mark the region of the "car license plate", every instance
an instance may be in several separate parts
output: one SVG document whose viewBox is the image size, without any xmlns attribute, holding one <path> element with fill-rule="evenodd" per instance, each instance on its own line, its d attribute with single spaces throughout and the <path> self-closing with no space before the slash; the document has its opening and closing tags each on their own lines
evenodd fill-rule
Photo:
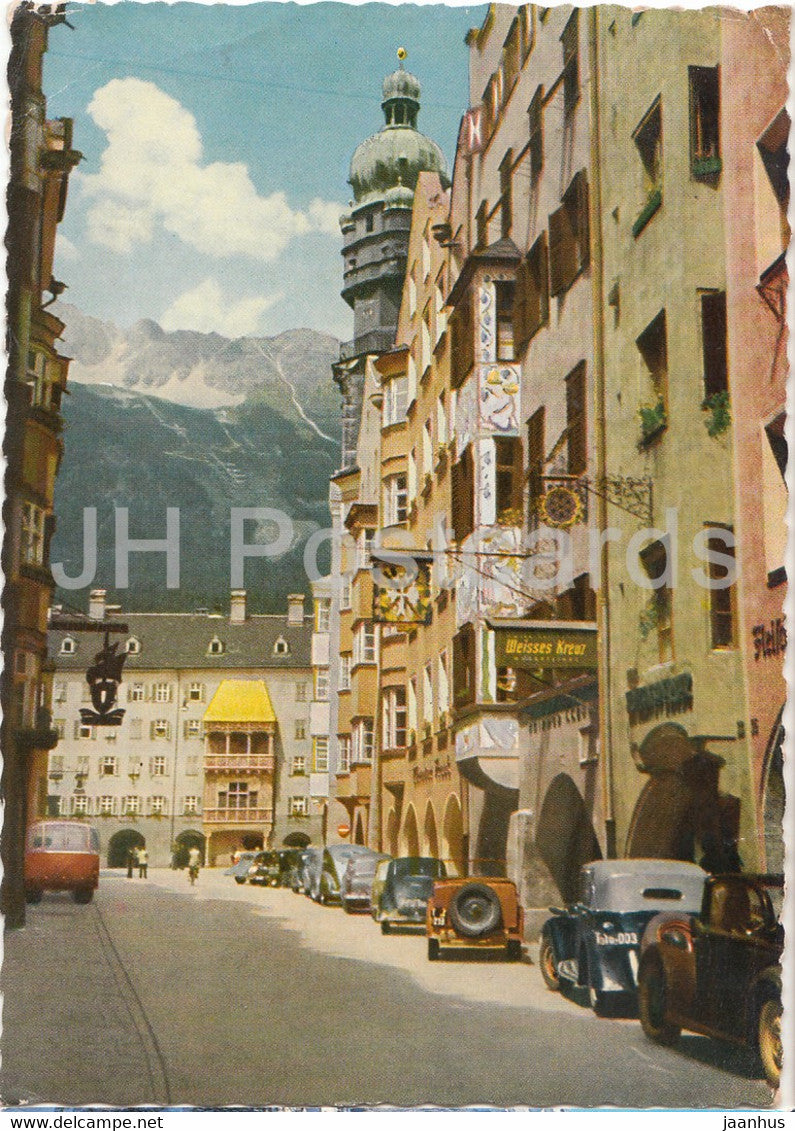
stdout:
<svg viewBox="0 0 795 1131">
<path fill-rule="evenodd" d="M 598 946 L 619 945 L 638 945 L 638 936 L 636 932 L 628 932 L 620 932 L 615 935 L 608 935 L 598 932 L 595 933 L 595 940 Z"/>
<path fill-rule="evenodd" d="M 443 911 L 433 911 L 431 917 L 432 925 L 436 927 L 444 927 L 446 918 L 446 913 Z"/>
</svg>

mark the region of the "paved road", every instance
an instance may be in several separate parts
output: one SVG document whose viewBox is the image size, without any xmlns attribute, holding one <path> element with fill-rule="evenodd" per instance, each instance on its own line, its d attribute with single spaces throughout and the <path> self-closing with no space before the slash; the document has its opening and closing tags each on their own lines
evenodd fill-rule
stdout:
<svg viewBox="0 0 795 1131">
<path fill-rule="evenodd" d="M 331 1104 L 596 1106 L 761 1108 L 770 1104 L 770 1094 L 747 1056 L 696 1036 L 684 1037 L 678 1050 L 657 1049 L 646 1041 L 636 1020 L 596 1018 L 590 1011 L 545 990 L 536 966 L 487 961 L 428 963 L 421 937 L 382 937 L 370 919 L 320 907 L 288 892 L 237 887 L 230 878 L 206 871 L 192 890 L 184 873 L 152 872 L 147 882 L 104 874 L 94 904 L 80 908 L 64 896 L 51 895 L 31 911 L 26 929 L 6 935 L 2 1093 L 7 1105 L 38 1099 L 68 1104 L 319 1105 Z"/>
</svg>

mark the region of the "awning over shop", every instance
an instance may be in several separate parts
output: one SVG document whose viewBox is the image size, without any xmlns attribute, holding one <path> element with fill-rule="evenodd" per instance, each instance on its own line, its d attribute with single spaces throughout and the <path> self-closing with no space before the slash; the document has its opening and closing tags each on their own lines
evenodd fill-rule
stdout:
<svg viewBox="0 0 795 1131">
<path fill-rule="evenodd" d="M 265 682 L 261 680 L 223 680 L 216 691 L 204 715 L 204 722 L 222 724 L 247 723 L 276 723 L 276 718 Z"/>
</svg>

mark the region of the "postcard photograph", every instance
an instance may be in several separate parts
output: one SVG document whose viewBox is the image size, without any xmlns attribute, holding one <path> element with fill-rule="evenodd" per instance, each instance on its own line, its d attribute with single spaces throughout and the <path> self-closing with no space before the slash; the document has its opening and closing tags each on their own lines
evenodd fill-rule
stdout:
<svg viewBox="0 0 795 1131">
<path fill-rule="evenodd" d="M 769 1112 L 792 1105 L 792 979 L 784 977 L 787 579 L 787 297 L 790 8 L 305 3 L 15 2 L 7 8 L 8 143 L 2 722 L 2 1108 L 113 1108 L 553 1108 Z"/>
</svg>

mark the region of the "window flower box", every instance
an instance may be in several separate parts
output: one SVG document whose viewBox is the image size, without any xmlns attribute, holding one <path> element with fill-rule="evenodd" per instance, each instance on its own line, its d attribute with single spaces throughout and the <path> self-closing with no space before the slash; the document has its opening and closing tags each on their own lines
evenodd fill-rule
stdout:
<svg viewBox="0 0 795 1131">
<path fill-rule="evenodd" d="M 639 407 L 639 414 L 641 429 L 641 438 L 638 446 L 643 447 L 649 444 L 661 434 L 667 426 L 667 417 L 664 401 L 660 399 L 652 406 L 647 405 Z"/>
<path fill-rule="evenodd" d="M 692 164 L 692 172 L 694 177 L 699 178 L 705 178 L 718 177 L 722 171 L 722 158 L 719 156 L 694 157 Z"/>
<path fill-rule="evenodd" d="M 662 204 L 662 188 L 654 188 L 649 193 L 646 202 L 634 222 L 632 228 L 633 237 L 637 237 Z"/>
<path fill-rule="evenodd" d="M 721 390 L 704 399 L 700 408 L 709 414 L 704 422 L 709 436 L 715 438 L 727 431 L 731 423 L 731 415 L 729 394 L 727 390 Z"/>
</svg>

